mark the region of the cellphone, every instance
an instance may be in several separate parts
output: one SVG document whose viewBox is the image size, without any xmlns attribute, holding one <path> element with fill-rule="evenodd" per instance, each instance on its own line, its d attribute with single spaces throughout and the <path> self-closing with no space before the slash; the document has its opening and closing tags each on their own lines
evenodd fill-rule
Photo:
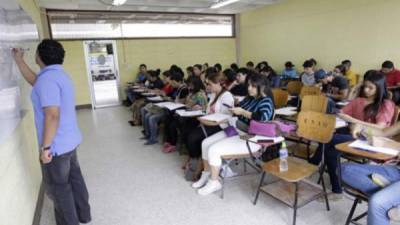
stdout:
<svg viewBox="0 0 400 225">
<path fill-rule="evenodd" d="M 224 106 L 230 109 L 234 107 L 232 106 L 231 106 L 225 103 L 223 103 L 223 107 Z"/>
</svg>

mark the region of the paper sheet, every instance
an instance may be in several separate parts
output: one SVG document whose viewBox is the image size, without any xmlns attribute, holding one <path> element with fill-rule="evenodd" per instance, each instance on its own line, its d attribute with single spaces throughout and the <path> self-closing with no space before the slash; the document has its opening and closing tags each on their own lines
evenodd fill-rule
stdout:
<svg viewBox="0 0 400 225">
<path fill-rule="evenodd" d="M 145 96 L 156 96 L 156 94 L 152 93 L 143 93 L 140 95 Z"/>
<path fill-rule="evenodd" d="M 210 121 L 219 123 L 220 122 L 225 121 L 223 120 L 228 120 L 233 116 L 226 114 L 218 113 L 215 113 L 201 117 L 202 119 Z"/>
<path fill-rule="evenodd" d="M 349 101 L 344 101 L 340 102 L 338 102 L 335 104 L 341 106 L 345 106 L 350 103 L 349 102 Z"/>
<path fill-rule="evenodd" d="M 177 114 L 182 117 L 193 117 L 200 116 L 204 115 L 204 112 L 200 110 L 191 111 L 181 110 L 177 110 L 176 113 Z"/>
<path fill-rule="evenodd" d="M 168 102 L 164 102 L 160 103 L 158 103 L 154 104 L 162 108 L 167 108 L 167 109 L 172 111 L 173 110 L 180 108 L 185 107 L 185 105 L 180 103 Z"/>
<path fill-rule="evenodd" d="M 335 127 L 336 129 L 345 127 L 347 126 L 347 122 L 342 119 L 338 117 L 336 117 L 336 123 Z"/>
<path fill-rule="evenodd" d="M 376 147 L 369 145 L 367 141 L 366 141 L 357 140 L 348 145 L 350 146 L 349 147 L 361 149 L 370 151 L 375 152 L 391 155 L 396 156 L 399 152 L 400 150 L 392 149 L 390 148 Z"/>
<path fill-rule="evenodd" d="M 253 137 L 249 139 L 249 140 L 253 142 L 257 142 L 259 140 L 273 140 L 274 144 L 275 143 L 283 142 L 285 140 L 284 137 L 269 137 L 257 135 Z"/>
<path fill-rule="evenodd" d="M 285 108 L 280 108 L 275 110 L 275 114 L 277 115 L 292 116 L 296 114 L 297 114 L 297 107 L 283 107 Z"/>
<path fill-rule="evenodd" d="M 154 97 L 148 97 L 146 98 L 150 101 L 163 101 L 163 98 L 160 96 L 156 96 Z"/>
</svg>

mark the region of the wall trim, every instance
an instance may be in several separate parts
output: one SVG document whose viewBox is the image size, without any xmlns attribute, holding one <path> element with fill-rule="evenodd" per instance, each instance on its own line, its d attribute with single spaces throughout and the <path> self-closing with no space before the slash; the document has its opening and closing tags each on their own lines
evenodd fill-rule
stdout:
<svg viewBox="0 0 400 225">
<path fill-rule="evenodd" d="M 42 182 L 39 189 L 38 197 L 35 209 L 34 214 L 32 225 L 40 225 L 40 223 L 42 212 L 43 205 L 44 199 L 44 194 L 45 194 L 43 182 Z"/>
<path fill-rule="evenodd" d="M 92 109 L 92 104 L 85 104 L 81 105 L 76 105 L 76 110 L 87 109 Z"/>
</svg>

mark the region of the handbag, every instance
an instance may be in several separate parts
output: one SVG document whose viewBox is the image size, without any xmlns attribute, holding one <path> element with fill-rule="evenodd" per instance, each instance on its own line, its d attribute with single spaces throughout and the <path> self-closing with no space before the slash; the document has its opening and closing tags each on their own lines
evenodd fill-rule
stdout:
<svg viewBox="0 0 400 225">
<path fill-rule="evenodd" d="M 251 119 L 249 128 L 248 133 L 252 135 L 259 135 L 269 137 L 276 137 L 280 136 L 284 133 L 289 133 L 296 130 L 296 125 L 292 124 L 285 124 L 284 122 L 280 121 L 261 122 L 253 120 L 252 121 Z"/>
<path fill-rule="evenodd" d="M 230 137 L 238 135 L 238 133 L 235 127 L 231 125 L 223 129 L 227 137 Z"/>
</svg>

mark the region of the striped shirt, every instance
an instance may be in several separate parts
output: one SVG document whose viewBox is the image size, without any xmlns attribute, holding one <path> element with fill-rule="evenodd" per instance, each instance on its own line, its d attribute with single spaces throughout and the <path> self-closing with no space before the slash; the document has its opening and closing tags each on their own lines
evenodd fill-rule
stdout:
<svg viewBox="0 0 400 225">
<path fill-rule="evenodd" d="M 265 97 L 256 98 L 252 97 L 247 97 L 240 102 L 239 106 L 247 111 L 253 112 L 252 113 L 251 119 L 254 120 L 262 122 L 266 122 L 267 121 L 272 120 L 274 113 L 274 105 L 272 99 L 267 96 Z M 249 124 L 250 120 L 247 118 L 243 116 L 239 116 L 239 120 L 240 120 L 245 123 Z"/>
</svg>

